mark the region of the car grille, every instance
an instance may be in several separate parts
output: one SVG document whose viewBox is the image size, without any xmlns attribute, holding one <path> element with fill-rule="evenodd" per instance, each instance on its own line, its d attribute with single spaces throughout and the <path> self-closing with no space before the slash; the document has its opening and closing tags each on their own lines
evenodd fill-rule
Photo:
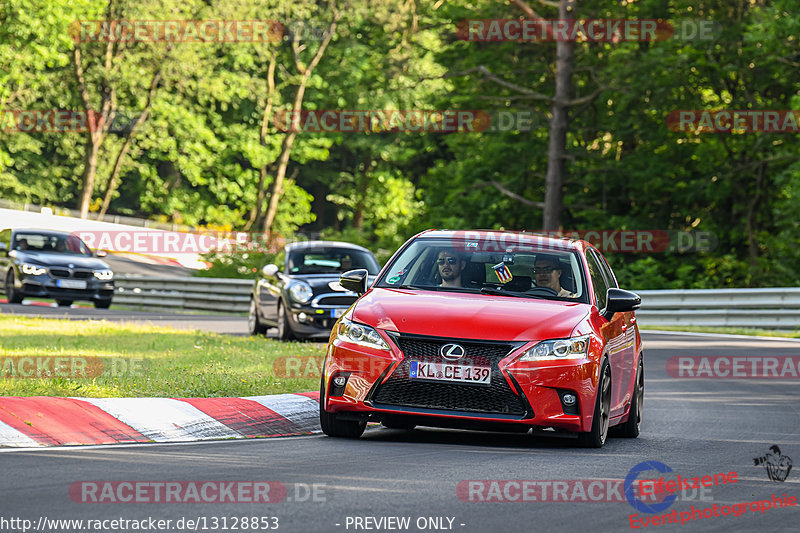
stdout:
<svg viewBox="0 0 800 533">
<path fill-rule="evenodd" d="M 49 271 L 51 276 L 55 278 L 63 278 L 86 279 L 91 279 L 93 272 L 88 270 L 80 270 L 70 271 L 69 269 L 61 268 L 50 268 Z"/>
<path fill-rule="evenodd" d="M 517 345 L 510 343 L 488 343 L 433 337 L 395 336 L 396 342 L 406 356 L 387 381 L 377 387 L 372 397 L 373 403 L 386 405 L 454 411 L 524 416 L 527 411 L 522 398 L 512 390 L 498 366 L 498 362 L 509 354 Z M 430 381 L 409 378 L 410 361 L 437 362 L 445 361 L 439 353 L 440 346 L 453 342 L 457 343 L 464 347 L 466 354 L 457 363 L 467 365 L 492 367 L 491 385 Z"/>
<path fill-rule="evenodd" d="M 318 305 L 341 306 L 349 306 L 353 304 L 356 300 L 358 296 L 324 296 L 317 301 Z"/>
</svg>

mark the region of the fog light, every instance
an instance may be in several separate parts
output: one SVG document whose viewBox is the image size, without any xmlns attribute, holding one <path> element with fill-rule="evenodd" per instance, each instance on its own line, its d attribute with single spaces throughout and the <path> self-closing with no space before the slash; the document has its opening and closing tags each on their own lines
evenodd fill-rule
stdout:
<svg viewBox="0 0 800 533">
<path fill-rule="evenodd" d="M 338 376 L 333 379 L 334 386 L 339 387 L 343 387 L 346 383 L 346 378 L 343 376 Z"/>
<path fill-rule="evenodd" d="M 563 396 L 563 400 L 564 404 L 569 406 L 574 405 L 577 399 L 575 395 L 569 394 L 564 394 Z"/>
<path fill-rule="evenodd" d="M 304 312 L 300 312 L 297 317 L 299 322 L 300 322 L 304 323 L 308 321 L 308 314 L 307 316 Z"/>
<path fill-rule="evenodd" d="M 349 375 L 348 373 L 336 375 L 331 381 L 331 385 L 329 395 L 332 397 L 340 397 L 344 395 L 345 388 Z"/>
</svg>

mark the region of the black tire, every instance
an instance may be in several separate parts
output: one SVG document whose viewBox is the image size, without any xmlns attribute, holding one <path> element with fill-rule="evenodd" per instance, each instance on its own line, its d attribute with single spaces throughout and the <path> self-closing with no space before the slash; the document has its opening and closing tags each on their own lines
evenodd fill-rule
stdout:
<svg viewBox="0 0 800 533">
<path fill-rule="evenodd" d="M 110 306 L 112 301 L 113 300 L 110 299 L 106 300 L 93 300 L 94 307 L 98 309 L 108 309 Z"/>
<path fill-rule="evenodd" d="M 62 300 L 58 299 L 60 300 L 56 300 L 58 306 L 61 307 L 68 307 L 72 305 L 74 301 L 72 300 Z"/>
<path fill-rule="evenodd" d="M 360 437 L 366 429 L 366 421 L 340 420 L 335 413 L 329 413 L 324 409 L 325 395 L 324 383 L 321 382 L 320 399 L 319 405 L 320 407 L 320 423 L 323 433 L 330 437 L 355 439 Z"/>
<path fill-rule="evenodd" d="M 584 447 L 601 448 L 607 440 L 609 428 L 611 394 L 612 388 L 610 365 L 605 357 L 601 365 L 597 397 L 594 413 L 592 427 L 589 432 L 583 432 L 579 434 L 578 439 L 579 444 Z"/>
<path fill-rule="evenodd" d="M 279 299 L 277 313 L 277 320 L 278 340 L 287 341 L 294 339 L 295 335 L 292 329 L 291 324 L 285 310 L 285 307 L 281 299 L 280 301 Z"/>
<path fill-rule="evenodd" d="M 260 323 L 258 316 L 255 299 L 251 297 L 250 302 L 250 306 L 248 316 L 248 329 L 251 336 L 262 335 L 266 333 L 267 327 Z"/>
<path fill-rule="evenodd" d="M 644 374 L 642 357 L 641 356 L 637 370 L 636 382 L 629 415 L 627 422 L 616 427 L 612 428 L 612 437 L 633 438 L 639 437 L 642 417 L 644 393 Z"/>
<path fill-rule="evenodd" d="M 20 292 L 15 289 L 14 284 L 14 270 L 9 270 L 6 277 L 4 290 L 8 301 L 8 303 L 18 304 L 22 302 L 24 297 Z"/>
</svg>

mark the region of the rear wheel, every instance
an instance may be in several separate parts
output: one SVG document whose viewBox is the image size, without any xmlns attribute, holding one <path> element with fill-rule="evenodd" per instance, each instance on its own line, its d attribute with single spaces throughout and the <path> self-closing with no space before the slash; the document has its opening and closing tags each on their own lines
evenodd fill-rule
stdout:
<svg viewBox="0 0 800 533">
<path fill-rule="evenodd" d="M 5 285 L 5 292 L 8 302 L 16 304 L 21 303 L 23 299 L 23 295 L 18 291 L 16 289 L 14 285 L 14 271 L 10 269 L 6 276 Z"/>
<path fill-rule="evenodd" d="M 263 335 L 267 330 L 266 326 L 261 324 L 258 317 L 257 306 L 255 298 L 251 298 L 248 316 L 248 329 L 251 336 L 259 335 Z"/>
<path fill-rule="evenodd" d="M 642 357 L 640 359 L 637 371 L 636 382 L 634 393 L 627 422 L 612 429 L 612 436 L 627 438 L 635 438 L 639 436 L 642 417 L 644 389 L 644 375 Z"/>
<path fill-rule="evenodd" d="M 282 301 L 279 300 L 277 314 L 277 322 L 278 338 L 285 341 L 292 340 L 295 336 L 293 331 L 284 305 Z"/>
<path fill-rule="evenodd" d="M 605 443 L 608 436 L 612 385 L 610 367 L 607 360 L 604 358 L 600 372 L 600 378 L 598 382 L 598 390 L 591 431 L 580 433 L 578 440 L 579 444 L 584 447 L 601 448 Z"/>
<path fill-rule="evenodd" d="M 72 305 L 73 304 L 73 300 L 64 300 L 58 299 L 60 300 L 56 300 L 58 306 L 61 307 L 68 307 Z"/>
<path fill-rule="evenodd" d="M 325 397 L 324 383 L 321 383 L 320 398 L 319 407 L 320 405 L 320 424 L 323 432 L 330 437 L 358 439 L 365 431 L 366 421 L 361 422 L 350 420 L 342 420 L 338 418 L 336 414 L 327 412 L 324 407 Z"/>
</svg>

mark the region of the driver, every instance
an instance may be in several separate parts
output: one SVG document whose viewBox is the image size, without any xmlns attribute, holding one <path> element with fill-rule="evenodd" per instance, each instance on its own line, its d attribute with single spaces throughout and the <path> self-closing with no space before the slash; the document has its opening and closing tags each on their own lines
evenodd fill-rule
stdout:
<svg viewBox="0 0 800 533">
<path fill-rule="evenodd" d="M 454 251 L 445 249 L 439 252 L 436 262 L 441 280 L 440 287 L 447 287 L 462 288 L 462 273 L 466 266 L 466 260 Z"/>
<path fill-rule="evenodd" d="M 562 268 L 559 261 L 556 257 L 549 255 L 538 255 L 536 258 L 533 271 L 535 282 L 538 287 L 544 287 L 549 288 L 555 291 L 559 297 L 576 298 L 576 294 L 570 292 L 562 287 L 560 283 L 560 277 L 562 273 Z"/>
</svg>

